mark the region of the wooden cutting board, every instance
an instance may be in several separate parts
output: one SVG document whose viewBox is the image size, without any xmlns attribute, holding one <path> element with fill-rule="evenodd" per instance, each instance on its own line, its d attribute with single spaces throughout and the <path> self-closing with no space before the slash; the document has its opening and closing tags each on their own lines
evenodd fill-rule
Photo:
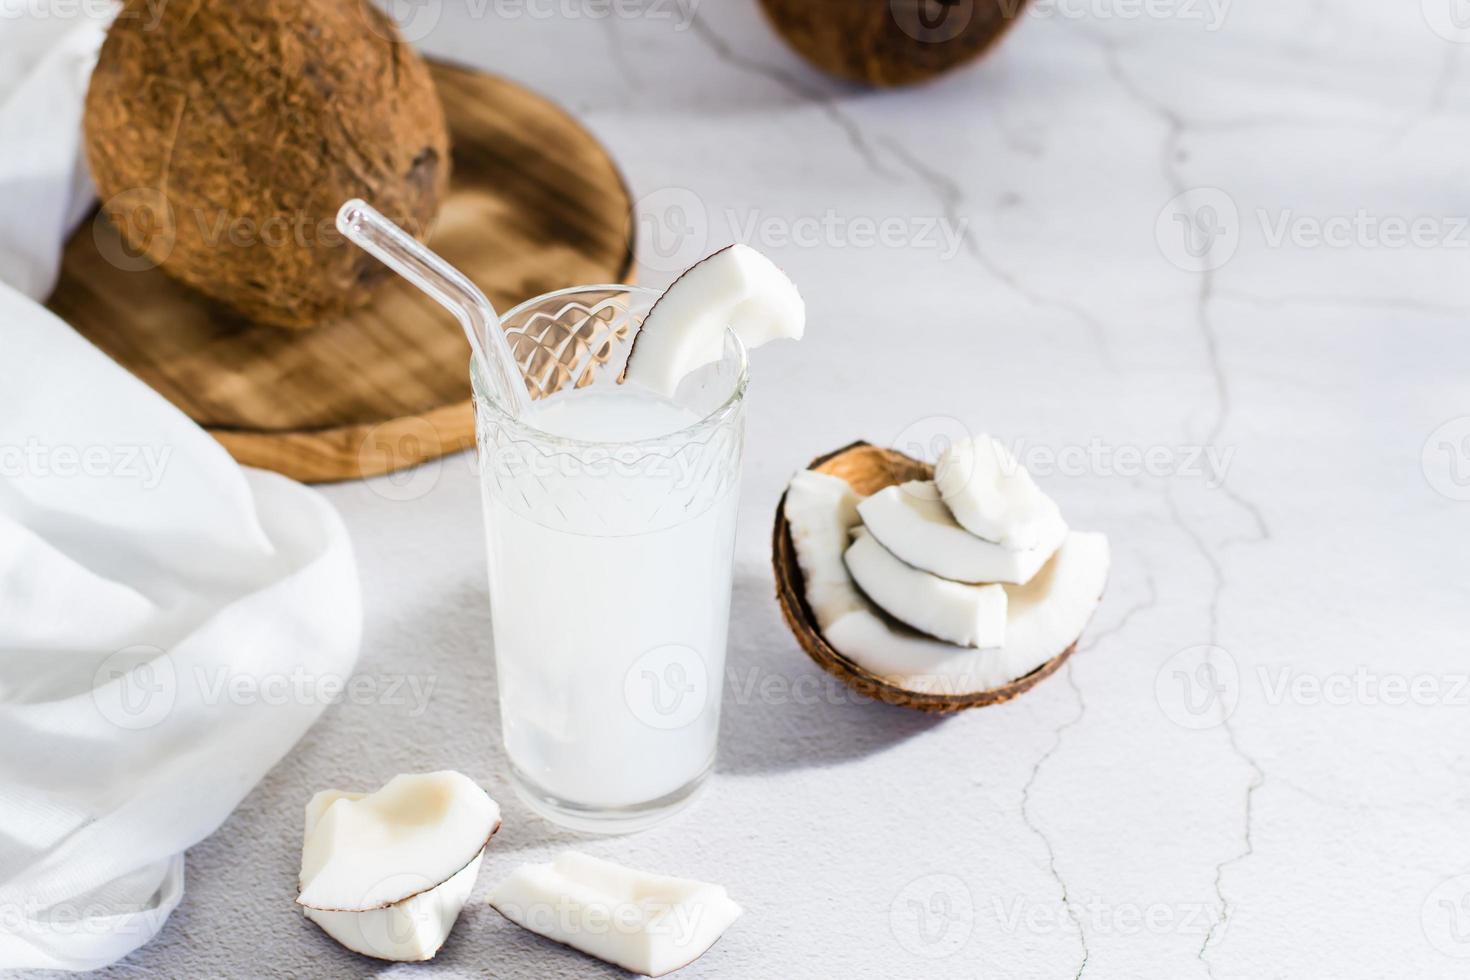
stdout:
<svg viewBox="0 0 1470 980">
<path fill-rule="evenodd" d="M 365 309 L 307 331 L 290 332 L 245 321 L 155 269 L 116 259 L 126 253 L 114 227 L 100 216 L 84 224 L 65 246 L 59 282 L 47 305 L 82 334 L 206 428 L 243 464 L 265 467 L 311 483 L 387 473 L 474 444 L 466 341 L 452 316 L 395 276 Z M 505 79 L 436 63 L 431 67 L 445 108 L 452 139 L 452 185 L 429 244 L 479 284 L 500 311 L 534 295 L 570 285 L 627 281 L 632 268 L 631 198 L 617 168 L 603 147 L 560 108 Z"/>
</svg>

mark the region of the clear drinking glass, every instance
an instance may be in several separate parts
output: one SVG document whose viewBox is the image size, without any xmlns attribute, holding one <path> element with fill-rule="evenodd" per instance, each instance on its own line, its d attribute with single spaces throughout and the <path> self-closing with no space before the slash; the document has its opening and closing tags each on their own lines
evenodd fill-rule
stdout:
<svg viewBox="0 0 1470 980">
<path fill-rule="evenodd" d="M 552 821 L 583 830 L 621 833 L 654 823 L 691 799 L 710 771 L 715 757 L 724 666 L 744 421 L 745 351 L 733 333 L 727 334 L 723 358 L 686 378 L 672 402 L 658 399 L 635 386 L 617 384 L 633 337 L 659 293 L 642 287 L 609 285 L 568 288 L 533 299 L 506 313 L 501 321 L 535 401 L 529 415 L 512 419 L 476 370 L 472 370 L 487 542 L 492 622 L 503 736 L 514 786 L 527 805 Z"/>
</svg>

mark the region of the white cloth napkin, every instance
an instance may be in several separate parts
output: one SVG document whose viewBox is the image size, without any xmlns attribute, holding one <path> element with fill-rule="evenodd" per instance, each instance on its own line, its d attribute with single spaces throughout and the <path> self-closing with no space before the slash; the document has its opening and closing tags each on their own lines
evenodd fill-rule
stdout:
<svg viewBox="0 0 1470 980">
<path fill-rule="evenodd" d="M 206 433 L 37 303 L 51 289 L 63 238 L 93 202 L 80 157 L 80 107 L 103 28 L 99 21 L 0 18 L 0 388 L 0 969 L 30 967 L 82 970 L 109 964 L 153 937 L 183 896 L 183 851 L 212 832 L 340 692 L 355 662 L 361 630 L 360 597 L 349 540 L 337 514 L 317 493 L 273 474 L 240 468 Z"/>
</svg>

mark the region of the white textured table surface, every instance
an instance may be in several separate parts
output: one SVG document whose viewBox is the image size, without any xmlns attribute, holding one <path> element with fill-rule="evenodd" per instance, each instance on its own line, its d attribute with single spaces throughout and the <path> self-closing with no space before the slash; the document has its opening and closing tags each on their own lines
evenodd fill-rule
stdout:
<svg viewBox="0 0 1470 980">
<path fill-rule="evenodd" d="M 335 705 L 214 837 L 189 852 L 187 898 L 158 938 L 111 975 L 586 976 L 598 965 L 510 926 L 480 900 L 509 868 L 573 843 L 601 856 L 725 883 L 748 913 L 687 976 L 1282 977 L 1465 977 L 1470 964 L 1470 670 L 1466 657 L 1470 496 L 1470 229 L 1470 56 L 1449 27 L 1454 0 L 1322 3 L 1091 0 L 1043 5 L 983 64 L 923 89 L 875 94 L 832 85 L 795 59 L 746 0 L 704 2 L 691 28 L 675 4 L 609 5 L 443 1 L 423 5 L 426 50 L 494 69 L 559 99 L 608 143 L 645 206 L 642 281 L 661 285 L 680 261 L 738 237 L 768 250 L 802 286 L 810 308 L 809 338 L 756 356 L 719 771 L 698 808 L 650 833 L 587 843 L 532 818 L 512 797 L 502 771 L 476 483 L 463 455 L 395 480 L 328 488 L 356 539 L 368 614 L 361 673 L 418 682 L 372 704 Z M 798 651 L 772 602 L 768 525 L 782 485 L 806 459 L 860 437 L 883 443 L 927 433 L 946 419 L 1020 440 L 1075 526 L 1109 533 L 1116 560 L 1107 596 L 1078 657 L 1019 701 L 942 721 L 850 699 Z M 292 909 L 302 803 L 315 788 L 374 786 L 398 771 L 456 767 L 481 780 L 507 809 L 472 903 L 440 957 L 429 966 L 381 966 L 341 951 Z M 1210 271 L 1195 271 L 1170 199 L 1196 187 L 1185 208 Z"/>
</svg>

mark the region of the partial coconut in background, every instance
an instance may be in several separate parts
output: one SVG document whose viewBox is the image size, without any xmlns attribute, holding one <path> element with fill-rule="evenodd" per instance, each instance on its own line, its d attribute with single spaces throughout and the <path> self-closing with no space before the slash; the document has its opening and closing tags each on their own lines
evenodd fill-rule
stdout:
<svg viewBox="0 0 1470 980">
<path fill-rule="evenodd" d="M 185 3 L 127 0 L 103 44 L 87 97 L 84 123 L 88 160 L 104 207 L 128 245 L 170 274 L 248 318 L 284 327 L 305 328 L 365 304 L 373 286 L 388 276 L 384 266 L 338 237 L 331 221 L 342 201 L 359 196 L 422 239 L 446 194 L 450 161 L 445 117 L 427 68 L 385 15 L 360 0 L 195 0 Z"/>
<path fill-rule="evenodd" d="M 923 82 L 979 57 L 1023 14 L 1028 0 L 759 0 L 767 16 L 789 45 L 815 66 L 837 77 L 878 86 L 897 86 Z"/>
</svg>

